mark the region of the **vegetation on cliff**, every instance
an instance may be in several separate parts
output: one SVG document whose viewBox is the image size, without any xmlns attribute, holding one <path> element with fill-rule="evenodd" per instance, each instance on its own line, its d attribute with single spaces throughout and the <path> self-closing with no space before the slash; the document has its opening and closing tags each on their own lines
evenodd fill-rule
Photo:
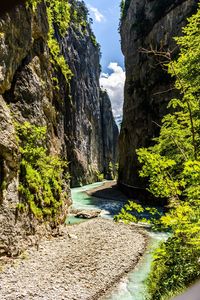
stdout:
<svg viewBox="0 0 200 300">
<path fill-rule="evenodd" d="M 126 15 L 131 2 L 131 0 L 121 0 L 120 7 L 121 15 L 121 19 L 125 17 Z"/>
<path fill-rule="evenodd" d="M 61 52 L 60 46 L 58 41 L 56 38 L 56 29 L 57 29 L 60 36 L 62 37 L 65 35 L 70 22 L 70 6 L 68 2 L 69 1 L 56 1 L 58 0 L 50 1 L 46 0 L 47 10 L 48 21 L 49 25 L 48 44 L 52 57 L 51 63 L 55 66 L 55 68 L 59 67 L 61 71 L 67 82 L 71 79 L 72 73 L 66 61 L 66 60 Z"/>
<path fill-rule="evenodd" d="M 70 22 L 71 16 L 71 10 L 69 2 L 64 0 L 44 0 L 47 8 L 47 13 L 49 29 L 48 38 L 48 44 L 50 51 L 52 57 L 51 62 L 55 69 L 59 67 L 61 71 L 67 82 L 71 79 L 72 73 L 61 51 L 59 43 L 56 37 L 56 29 L 61 38 L 65 35 Z M 28 0 L 27 5 L 31 7 L 34 12 L 38 5 L 43 0 Z"/>
<path fill-rule="evenodd" d="M 20 202 L 17 207 L 19 211 L 23 212 L 27 210 L 41 221 L 48 221 L 53 222 L 54 225 L 59 223 L 59 218 L 63 213 L 62 211 L 65 200 L 68 196 L 65 190 L 66 186 L 66 182 L 69 178 L 67 171 L 64 177 L 64 170 L 68 164 L 63 161 L 56 155 L 51 155 L 47 153 L 46 145 L 46 127 L 39 127 L 26 122 L 22 125 L 16 123 L 16 129 L 19 142 L 19 149 L 21 154 L 19 180 L 19 184 Z"/>
<path fill-rule="evenodd" d="M 150 299 L 158 300 L 163 299 L 167 299 L 190 284 L 200 277 L 200 267 L 199 263 L 200 251 L 200 180 L 200 108 L 199 104 L 200 86 L 199 62 L 200 58 L 200 8 L 197 13 L 189 19 L 189 23 L 183 30 L 184 35 L 175 39 L 180 48 L 180 53 L 178 58 L 172 62 L 170 59 L 170 53 L 162 53 L 165 57 L 169 59 L 168 68 L 170 74 L 176 78 L 175 87 L 180 91 L 180 97 L 170 101 L 169 106 L 170 113 L 163 118 L 160 128 L 160 133 L 159 137 L 154 139 L 154 146 L 147 148 L 142 148 L 137 150 L 138 157 L 142 167 L 140 172 L 140 176 L 149 179 L 149 190 L 155 197 L 168 199 L 169 205 L 168 212 L 157 220 L 157 225 L 170 231 L 172 236 L 158 248 L 154 254 L 154 259 L 148 281 Z M 136 219 L 132 214 L 133 210 L 139 213 L 144 212 L 144 209 L 137 205 L 130 202 L 121 212 L 118 218 L 126 219 L 128 221 L 135 221 Z"/>
<path fill-rule="evenodd" d="M 44 0 L 47 8 L 47 13 L 49 29 L 48 38 L 48 44 L 50 51 L 52 57 L 51 62 L 55 69 L 60 69 L 67 82 L 70 80 L 73 74 L 68 65 L 60 47 L 58 37 L 63 38 L 66 34 L 69 27 L 71 23 L 77 27 L 81 26 L 82 28 L 81 32 L 85 33 L 88 23 L 88 11 L 85 5 L 82 1 L 74 1 L 73 6 L 70 0 Z M 42 2 L 42 0 L 27 0 L 27 5 L 32 8 L 34 12 L 37 8 L 38 4 Z M 95 36 L 91 30 L 90 38 L 95 47 L 101 48 L 100 47 L 96 40 Z"/>
<path fill-rule="evenodd" d="M 0 140 L 0 255 L 16 255 L 29 245 L 37 243 L 37 236 L 52 234 L 52 227 L 65 222 L 68 210 L 71 203 L 70 190 L 70 184 L 74 185 L 90 183 L 96 180 L 96 172 L 100 174 L 104 172 L 103 155 L 108 153 L 110 160 L 115 156 L 116 139 L 118 134 L 114 130 L 115 123 L 111 112 L 103 125 L 102 118 L 104 111 L 100 109 L 101 104 L 99 80 L 100 72 L 99 60 L 100 56 L 99 48 L 91 29 L 91 21 L 88 16 L 88 10 L 83 0 L 27 0 L 25 5 L 16 5 L 13 10 L 0 17 L 0 119 L 1 123 Z M 71 163 L 67 166 L 62 158 L 66 159 Z M 68 170 L 72 180 L 68 181 Z M 106 143 L 101 143 L 104 137 Z M 109 160 L 107 166 L 109 168 Z"/>
</svg>

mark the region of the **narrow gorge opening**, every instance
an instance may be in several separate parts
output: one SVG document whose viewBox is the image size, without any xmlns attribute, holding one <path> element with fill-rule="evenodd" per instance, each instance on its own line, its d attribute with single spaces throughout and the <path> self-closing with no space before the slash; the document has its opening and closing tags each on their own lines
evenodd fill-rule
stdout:
<svg viewBox="0 0 200 300">
<path fill-rule="evenodd" d="M 200 278 L 199 251 L 200 150 L 199 123 L 199 60 L 200 12 L 197 0 L 164 1 L 108 0 L 36 0 L 16 1 L 14 6 L 14 0 L 6 7 L 1 6 L 0 17 L 0 150 L 0 256 L 0 298 L 4 300 L 37 299 L 166 300 L 176 296 Z"/>
</svg>

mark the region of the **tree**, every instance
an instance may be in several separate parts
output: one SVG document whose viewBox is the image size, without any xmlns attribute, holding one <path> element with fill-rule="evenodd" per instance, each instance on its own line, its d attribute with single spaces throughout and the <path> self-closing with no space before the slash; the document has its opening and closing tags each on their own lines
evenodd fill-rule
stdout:
<svg viewBox="0 0 200 300">
<path fill-rule="evenodd" d="M 156 250 L 154 254 L 154 259 L 148 281 L 149 293 L 149 298 L 154 300 L 167 299 L 181 290 L 200 277 L 200 267 L 199 263 L 200 251 L 200 142 L 200 30 L 200 10 L 188 20 L 188 24 L 183 30 L 184 35 L 175 39 L 180 48 L 180 54 L 176 60 L 170 60 L 168 64 L 168 71 L 176 79 L 175 86 L 179 91 L 180 97 L 171 100 L 168 106 L 170 111 L 163 119 L 160 128 L 160 136 L 154 139 L 154 146 L 147 148 L 142 148 L 137 150 L 138 158 L 142 166 L 139 176 L 148 178 L 149 182 L 149 190 L 155 197 L 168 199 L 169 207 L 170 208 L 166 214 L 160 218 L 159 225 L 171 231 L 171 237 Z M 121 218 L 130 214 L 131 203 L 121 213 Z M 166 55 L 170 58 L 170 54 Z"/>
</svg>

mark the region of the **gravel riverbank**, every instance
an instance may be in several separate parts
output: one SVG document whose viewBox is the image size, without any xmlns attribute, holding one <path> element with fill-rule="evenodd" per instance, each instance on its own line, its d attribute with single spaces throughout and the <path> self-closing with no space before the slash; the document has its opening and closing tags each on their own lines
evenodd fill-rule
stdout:
<svg viewBox="0 0 200 300">
<path fill-rule="evenodd" d="M 76 225 L 64 227 L 62 236 L 41 242 L 38 250 L 34 248 L 29 249 L 21 258 L 16 259 L 12 265 L 8 264 L 3 272 L 0 273 L 0 300 L 16 300 L 20 299 L 27 300 L 87 300 L 98 299 L 113 285 L 129 271 L 134 268 L 146 247 L 146 238 L 144 233 L 136 227 L 122 224 L 116 224 L 112 221 L 98 218 Z"/>
</svg>

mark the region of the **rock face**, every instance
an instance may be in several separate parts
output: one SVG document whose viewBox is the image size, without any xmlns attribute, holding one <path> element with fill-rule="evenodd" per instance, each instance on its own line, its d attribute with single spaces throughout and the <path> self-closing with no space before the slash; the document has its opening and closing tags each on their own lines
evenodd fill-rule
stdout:
<svg viewBox="0 0 200 300">
<path fill-rule="evenodd" d="M 94 37 L 89 24 L 76 26 L 72 25 L 69 30 L 69 34 L 62 40 L 62 46 L 64 50 L 64 54 L 74 75 L 71 82 L 72 107 L 67 108 L 66 119 L 66 126 L 65 130 L 67 137 L 67 151 L 70 162 L 70 169 L 72 186 L 83 184 L 96 181 L 96 173 L 104 173 L 105 177 L 108 177 L 109 163 L 115 164 L 117 160 L 118 129 L 114 120 L 112 112 L 110 99 L 106 93 L 101 92 L 99 84 L 100 70 L 100 49 Z M 79 10 L 85 10 L 84 6 L 79 5 Z"/>
<path fill-rule="evenodd" d="M 8 254 L 15 255 L 28 244 L 37 243 L 38 237 L 51 231 L 49 224 L 45 224 L 35 219 L 34 215 L 29 212 L 19 214 L 17 209 L 20 199 L 18 191 L 20 158 L 18 142 L 15 130 L 15 121 L 23 124 L 26 120 L 32 124 L 46 126 L 48 138 L 46 146 L 49 152 L 69 161 L 69 167 L 72 185 L 89 182 L 97 179 L 97 173 L 102 173 L 105 169 L 103 162 L 105 154 L 115 162 L 115 152 L 111 144 L 104 150 L 104 141 L 108 136 L 114 139 L 116 145 L 116 133 L 110 126 L 111 122 L 115 126 L 111 112 L 107 117 L 109 126 L 102 130 L 102 106 L 102 100 L 100 96 L 99 79 L 100 72 L 99 61 L 99 49 L 90 28 L 85 7 L 82 1 L 72 1 L 74 8 L 82 17 L 82 22 L 76 22 L 72 19 L 66 34 L 61 37 L 55 25 L 55 34 L 61 51 L 66 61 L 70 67 L 74 75 L 70 83 L 66 81 L 59 67 L 55 68 L 52 62 L 52 58 L 48 43 L 49 22 L 45 3 L 41 0 L 36 10 L 20 5 L 0 18 L 0 255 Z M 66 195 L 62 208 L 62 216 L 57 216 L 63 220 L 71 203 L 69 182 L 66 182 L 65 191 Z"/>
<path fill-rule="evenodd" d="M 166 1 L 156 0 L 149 1 L 141 0 L 126 0 L 124 15 L 121 22 L 121 28 L 122 50 L 125 56 L 126 77 L 125 90 L 124 115 L 121 130 L 119 146 L 119 184 L 128 189 L 132 186 L 134 188 L 143 188 L 144 184 L 138 176 L 138 163 L 136 153 L 136 148 L 150 146 L 152 137 L 158 136 L 160 120 L 167 112 L 166 107 L 169 100 L 177 94 L 173 87 L 173 81 L 163 69 L 161 65 L 162 58 L 157 56 L 145 54 L 141 49 L 151 50 L 151 49 L 165 52 L 174 50 L 172 55 L 176 55 L 178 51 L 173 37 L 181 34 L 181 29 L 186 23 L 186 19 L 196 10 L 198 1 L 192 0 L 170 0 Z"/>
<path fill-rule="evenodd" d="M 103 172 L 101 173 L 105 174 L 106 179 L 112 179 L 113 175 L 114 174 L 111 174 L 116 172 L 116 163 L 118 160 L 118 139 L 119 131 L 114 119 L 112 111 L 111 104 L 109 97 L 106 91 L 100 91 L 100 112 L 101 116 L 102 138 L 102 143 L 103 148 L 102 157 Z"/>
<path fill-rule="evenodd" d="M 101 212 L 101 210 L 73 210 L 69 212 L 75 216 L 75 217 L 80 218 L 87 219 L 98 218 L 96 217 L 100 216 Z"/>
<path fill-rule="evenodd" d="M 45 115 L 43 107 L 46 100 L 50 106 L 52 98 L 45 97 L 49 80 L 45 73 L 48 68 L 44 68 L 44 64 L 48 65 L 49 54 L 46 44 L 48 29 L 48 25 L 45 6 L 42 3 L 38 8 L 37 12 L 34 16 L 31 12 L 21 5 L 0 19 L 0 36 L 1 40 L 0 47 L 0 115 L 0 123 L 1 129 L 0 133 L 1 165 L 1 171 L 0 176 L 1 180 L 0 209 L 0 255 L 8 254 L 11 255 L 16 255 L 23 246 L 25 238 L 27 244 L 31 243 L 33 233 L 36 229 L 37 220 L 31 221 L 29 216 L 25 215 L 21 218 L 17 218 L 17 206 L 19 202 L 18 186 L 19 182 L 19 164 L 20 158 L 14 123 L 16 120 L 22 122 L 28 120 L 36 124 L 47 125 L 47 116 Z M 45 84 L 41 84 L 46 75 Z M 36 30 L 35 24 L 41 30 Z"/>
</svg>

